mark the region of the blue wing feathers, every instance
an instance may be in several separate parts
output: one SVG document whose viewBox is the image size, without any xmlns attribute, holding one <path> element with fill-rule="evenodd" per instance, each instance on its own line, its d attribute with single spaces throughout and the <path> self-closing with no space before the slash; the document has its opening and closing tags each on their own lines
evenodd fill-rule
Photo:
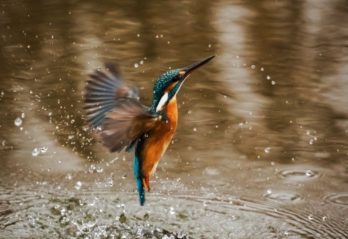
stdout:
<svg viewBox="0 0 348 239">
<path fill-rule="evenodd" d="M 110 70 L 108 74 L 98 70 L 89 75 L 90 79 L 87 81 L 85 97 L 85 105 L 84 109 L 86 110 L 88 123 L 89 122 L 93 127 L 97 127 L 102 125 L 105 119 L 106 113 L 112 110 L 116 105 L 119 98 L 131 96 L 137 96 L 136 91 L 124 84 L 120 77 L 117 65 L 107 64 L 106 63 L 106 67 Z"/>
<path fill-rule="evenodd" d="M 108 87 L 112 87 L 117 85 L 117 81 L 116 83 L 115 81 L 108 78 L 107 79 L 101 78 L 100 77 L 100 76 L 93 74 L 90 75 L 90 77 L 94 80 L 89 81 L 89 84 L 99 86 L 106 87 L 104 86 Z"/>
<path fill-rule="evenodd" d="M 105 116 L 106 113 L 112 110 L 113 107 L 115 107 L 115 101 L 110 101 L 110 100 L 102 102 L 97 102 L 93 104 L 88 104 L 89 101 L 86 100 L 86 104 L 85 109 L 88 115 L 88 121 L 93 127 L 97 127 L 101 125 L 104 122 Z"/>
</svg>

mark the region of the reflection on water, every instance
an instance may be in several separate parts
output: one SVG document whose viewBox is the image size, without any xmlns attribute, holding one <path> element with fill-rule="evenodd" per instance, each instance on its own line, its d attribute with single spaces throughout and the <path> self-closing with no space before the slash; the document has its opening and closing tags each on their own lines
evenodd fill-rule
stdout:
<svg viewBox="0 0 348 239">
<path fill-rule="evenodd" d="M 146 1 L 120 1 L 116 3 L 85 1 L 33 1 L 3 1 L 0 5 L 0 64 L 0 146 L 2 167 L 0 171 L 0 238 L 36 237 L 48 235 L 64 238 L 135 238 L 306 238 L 347 238 L 347 210 L 348 100 L 347 96 L 348 58 L 348 6 L 345 0 L 328 1 L 198 1 L 168 2 Z M 180 94 L 180 123 L 175 139 L 161 162 L 145 207 L 138 206 L 133 179 L 131 154 L 109 154 L 90 134 L 83 119 L 82 98 L 86 75 L 105 62 L 120 62 L 125 79 L 139 87 L 142 99 L 146 104 L 150 103 L 154 78 L 171 67 L 184 66 L 196 60 L 213 54 L 217 55 L 213 62 L 190 77 Z"/>
</svg>

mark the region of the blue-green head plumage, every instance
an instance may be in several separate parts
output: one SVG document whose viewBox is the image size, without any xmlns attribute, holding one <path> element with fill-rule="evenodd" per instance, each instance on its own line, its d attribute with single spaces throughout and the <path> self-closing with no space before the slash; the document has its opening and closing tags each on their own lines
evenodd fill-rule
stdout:
<svg viewBox="0 0 348 239">
<path fill-rule="evenodd" d="M 177 69 L 172 70 L 168 71 L 160 76 L 155 83 L 153 91 L 153 99 L 150 111 L 154 113 L 161 111 L 164 107 L 177 93 L 181 87 L 186 78 L 190 75 L 191 72 L 205 64 L 215 57 L 211 56 L 200 61 L 183 68 Z"/>
<path fill-rule="evenodd" d="M 181 85 L 179 81 L 180 75 L 180 71 L 179 69 L 176 69 L 168 71 L 160 76 L 156 81 L 153 90 L 153 99 L 151 107 L 151 112 L 156 112 L 156 109 L 162 97 L 165 93 L 167 88 L 171 85 L 176 82 L 178 82 L 174 88 L 169 92 L 168 99 L 169 99 L 174 96 L 180 87 L 179 86 Z"/>
</svg>

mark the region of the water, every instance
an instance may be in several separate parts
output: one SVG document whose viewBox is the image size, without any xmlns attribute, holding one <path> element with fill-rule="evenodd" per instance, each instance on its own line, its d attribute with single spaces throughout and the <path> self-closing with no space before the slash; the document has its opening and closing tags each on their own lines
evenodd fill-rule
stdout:
<svg viewBox="0 0 348 239">
<path fill-rule="evenodd" d="M 0 238 L 296 238 L 348 238 L 348 186 L 348 104 L 346 80 L 348 76 L 348 6 L 346 0 L 326 1 L 207 1 L 193 2 L 120 1 L 116 3 L 97 2 L 27 1 L 1 1 L 0 8 L 0 65 L 0 148 L 1 152 L 0 189 Z M 158 168 L 156 176 L 152 180 L 152 192 L 147 194 L 147 205 L 139 207 L 132 171 L 132 155 L 127 153 L 111 154 L 96 141 L 86 127 L 82 107 L 82 97 L 87 75 L 107 62 L 118 62 L 121 66 L 124 78 L 139 87 L 142 101 L 150 105 L 154 78 L 166 70 L 183 66 L 213 54 L 217 57 L 206 66 L 193 74 L 183 87 L 178 97 L 180 114 L 178 132 Z"/>
</svg>

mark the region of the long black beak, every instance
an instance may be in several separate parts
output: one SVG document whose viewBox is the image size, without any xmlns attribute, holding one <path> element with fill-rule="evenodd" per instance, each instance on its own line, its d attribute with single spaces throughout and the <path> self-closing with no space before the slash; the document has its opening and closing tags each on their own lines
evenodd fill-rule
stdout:
<svg viewBox="0 0 348 239">
<path fill-rule="evenodd" d="M 215 55 L 211 56 L 200 61 L 192 64 L 186 67 L 182 68 L 180 72 L 182 72 L 183 79 L 184 78 L 186 78 L 191 72 L 200 67 L 204 65 L 214 58 L 216 56 L 213 56 Z"/>
</svg>

